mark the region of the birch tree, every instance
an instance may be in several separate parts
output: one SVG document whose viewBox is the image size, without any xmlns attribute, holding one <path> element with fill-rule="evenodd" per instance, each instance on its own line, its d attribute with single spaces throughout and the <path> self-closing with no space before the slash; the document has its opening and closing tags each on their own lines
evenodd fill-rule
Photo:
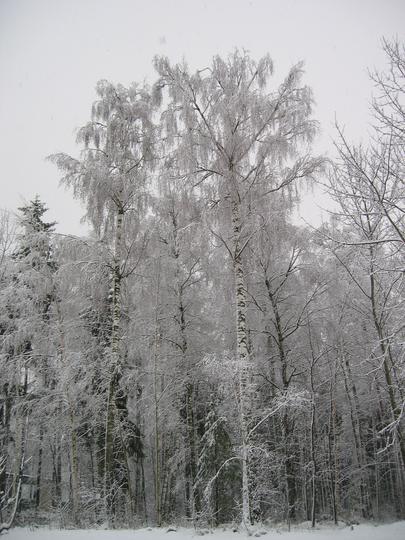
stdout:
<svg viewBox="0 0 405 540">
<path fill-rule="evenodd" d="M 166 86 L 172 101 L 162 116 L 164 131 L 168 140 L 180 135 L 174 158 L 182 174 L 187 177 L 191 187 L 200 189 L 206 194 L 207 204 L 221 209 L 225 216 L 226 232 L 216 233 L 228 251 L 233 269 L 236 342 L 235 351 L 239 361 L 240 378 L 239 405 L 241 439 L 243 522 L 247 525 L 250 521 L 247 427 L 247 416 L 249 412 L 249 398 L 247 390 L 250 378 L 250 368 L 246 311 L 247 302 L 243 253 L 255 231 L 249 225 L 249 218 L 258 199 L 289 186 L 297 179 L 310 176 L 321 162 L 311 157 L 307 148 L 299 155 L 300 144 L 309 144 L 315 132 L 315 122 L 310 119 L 312 100 L 310 88 L 301 85 L 302 64 L 294 66 L 278 89 L 271 91 L 267 83 L 274 69 L 269 55 L 256 62 L 245 53 L 235 52 L 226 59 L 214 57 L 211 66 L 192 74 L 186 65 L 171 65 L 166 58 L 156 58 L 155 65 L 160 78 L 154 89 L 157 94 Z"/>
<path fill-rule="evenodd" d="M 154 129 L 151 119 L 152 103 L 147 89 L 134 85 L 127 89 L 120 85 L 116 86 L 106 81 L 100 81 L 97 86 L 98 99 L 92 107 L 92 120 L 78 130 L 77 142 L 84 145 L 80 160 L 64 154 L 56 154 L 50 157 L 64 173 L 62 183 L 73 188 L 74 195 L 86 202 L 86 215 L 110 250 L 110 259 L 106 261 L 111 273 L 111 330 L 108 355 L 109 375 L 105 431 L 105 487 L 106 507 L 110 517 L 114 511 L 114 442 L 117 427 L 124 422 L 127 415 L 125 408 L 126 399 L 120 388 L 123 366 L 121 346 L 122 334 L 122 288 L 124 279 L 133 272 L 136 259 L 134 253 L 139 225 L 146 211 L 148 172 L 151 166 Z M 125 443 L 121 440 L 121 446 L 125 447 Z"/>
</svg>

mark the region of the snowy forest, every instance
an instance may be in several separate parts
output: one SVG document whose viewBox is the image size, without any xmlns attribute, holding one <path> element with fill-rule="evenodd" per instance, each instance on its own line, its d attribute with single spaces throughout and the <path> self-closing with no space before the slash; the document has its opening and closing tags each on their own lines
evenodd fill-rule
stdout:
<svg viewBox="0 0 405 540">
<path fill-rule="evenodd" d="M 262 523 L 405 519 L 405 359 L 404 355 L 405 129 L 405 46 L 397 40 L 383 40 L 387 69 L 370 72 L 370 121 L 367 141 L 349 141 L 337 118 L 334 156 L 318 155 L 312 148 L 318 132 L 312 90 L 306 85 L 303 64 L 294 65 L 275 85 L 271 57 L 255 59 L 240 49 L 195 71 L 161 56 L 154 59 L 155 83 L 126 86 L 99 80 L 88 121 L 77 131 L 77 156 L 60 153 L 47 157 L 55 166 L 55 177 L 82 202 L 91 232 L 85 237 L 57 234 L 44 202 L 35 196 L 13 214 L 4 210 L 0 216 L 0 532 L 18 524 L 58 522 L 63 527 L 89 527 L 105 523 L 111 528 L 187 524 L 197 527 Z M 329 218 L 320 226 L 298 223 L 293 217 L 305 188 L 325 191 L 330 199 Z"/>
</svg>

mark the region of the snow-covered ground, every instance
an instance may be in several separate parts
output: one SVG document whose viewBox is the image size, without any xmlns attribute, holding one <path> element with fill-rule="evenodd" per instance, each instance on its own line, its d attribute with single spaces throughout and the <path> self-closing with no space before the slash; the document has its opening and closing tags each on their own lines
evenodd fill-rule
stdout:
<svg viewBox="0 0 405 540">
<path fill-rule="evenodd" d="M 190 540 L 200 538 L 202 533 L 191 529 L 179 528 L 175 531 L 169 532 L 165 529 L 111 530 L 66 530 L 39 528 L 15 528 L 4 535 L 6 540 Z M 376 526 L 363 524 L 351 527 L 328 528 L 324 527 L 313 530 L 306 528 L 295 529 L 290 532 L 274 529 L 268 531 L 252 529 L 253 536 L 261 537 L 265 540 L 283 539 L 289 540 L 405 540 L 405 521 L 395 523 Z M 217 529 L 212 533 L 207 532 L 206 536 L 216 540 L 245 540 L 249 537 L 246 532 L 235 533 L 230 530 Z"/>
</svg>

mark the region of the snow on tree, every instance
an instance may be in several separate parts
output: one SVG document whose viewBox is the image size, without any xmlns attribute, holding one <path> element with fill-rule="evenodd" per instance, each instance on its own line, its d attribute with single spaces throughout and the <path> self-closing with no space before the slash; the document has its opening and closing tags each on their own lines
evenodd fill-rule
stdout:
<svg viewBox="0 0 405 540">
<path fill-rule="evenodd" d="M 260 199 L 289 186 L 297 179 L 311 177 L 322 161 L 311 157 L 307 147 L 316 132 L 316 123 L 310 118 L 312 101 L 310 88 L 301 85 L 302 64 L 294 66 L 278 89 L 270 91 L 268 82 L 274 68 L 268 55 L 255 63 L 248 54 L 236 51 L 226 59 L 216 56 L 210 67 L 190 75 L 186 64 L 171 66 L 166 58 L 156 58 L 154 63 L 160 77 L 155 86 L 156 94 L 167 87 L 171 101 L 162 116 L 164 132 L 170 142 L 176 134 L 177 143 L 172 155 L 180 175 L 187 178 L 191 188 L 199 189 L 205 194 L 207 207 L 211 204 L 225 217 L 220 232 L 211 231 L 225 246 L 230 256 L 234 275 L 234 293 L 236 328 L 236 342 L 235 351 L 239 360 L 240 385 L 238 401 L 240 420 L 240 444 L 242 459 L 242 491 L 243 507 L 242 520 L 246 525 L 251 522 L 249 495 L 247 420 L 249 415 L 250 399 L 247 390 L 250 378 L 250 366 L 246 309 L 247 300 L 243 254 L 248 244 L 257 231 L 252 225 L 251 217 L 255 212 L 255 206 Z"/>
</svg>

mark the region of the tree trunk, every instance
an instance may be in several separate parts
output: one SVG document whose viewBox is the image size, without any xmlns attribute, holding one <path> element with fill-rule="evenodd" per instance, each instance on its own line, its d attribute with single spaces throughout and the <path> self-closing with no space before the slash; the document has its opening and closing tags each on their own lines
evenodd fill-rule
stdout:
<svg viewBox="0 0 405 540">
<path fill-rule="evenodd" d="M 78 471 L 78 452 L 77 435 L 75 425 L 74 401 L 71 396 L 71 392 L 69 386 L 65 390 L 65 396 L 67 404 L 68 414 L 68 421 L 70 425 L 70 459 L 71 481 L 72 518 L 74 523 L 76 523 L 79 517 L 78 510 L 78 488 L 79 484 Z M 59 326 L 59 351 L 61 360 L 62 368 L 67 370 L 68 360 L 66 354 L 65 332 L 64 329 L 63 316 L 61 311 L 59 302 L 56 302 L 56 306 Z M 61 471 L 54 476 L 57 482 L 59 477 L 59 490 L 60 488 L 60 481 Z M 58 459 L 61 459 L 59 454 Z"/>
<path fill-rule="evenodd" d="M 186 311 L 184 303 L 184 291 L 186 283 L 182 280 L 179 261 L 180 253 L 180 249 L 178 241 L 178 226 L 177 215 L 173 207 L 170 212 L 173 237 L 172 254 L 175 261 L 175 269 L 174 276 L 177 299 L 177 315 L 176 320 L 178 324 L 179 338 L 178 346 L 181 352 L 181 370 L 186 373 L 186 380 L 184 396 L 185 404 L 185 418 L 186 430 L 185 443 L 187 451 L 186 455 L 185 474 L 187 515 L 191 518 L 194 524 L 196 514 L 199 510 L 199 501 L 195 491 L 195 485 L 197 473 L 197 452 L 194 406 L 194 384 L 191 373 L 190 359 L 188 353 L 188 344 L 186 332 Z"/>
<path fill-rule="evenodd" d="M 157 279 L 155 307 L 155 331 L 153 347 L 154 351 L 153 356 L 153 389 L 154 411 L 154 488 L 155 510 L 155 518 L 156 524 L 159 528 L 162 524 L 161 501 L 162 503 L 161 482 L 161 468 L 160 464 L 161 458 L 161 448 L 159 418 L 159 383 L 158 364 L 160 356 L 160 344 L 161 336 L 160 336 L 158 312 L 160 288 L 160 258 L 158 261 L 156 280 Z"/>
<path fill-rule="evenodd" d="M 75 423 L 75 418 L 72 405 L 69 404 L 70 414 L 70 430 L 71 442 L 70 457 L 71 479 L 71 489 L 72 511 L 72 519 L 74 524 L 77 524 L 79 520 L 79 496 L 78 489 L 79 491 L 78 464 L 78 450 L 77 435 Z"/>
<path fill-rule="evenodd" d="M 296 509 L 295 511 L 297 493 L 295 482 L 294 457 L 290 453 L 290 436 L 293 431 L 293 426 L 286 409 L 282 417 L 282 432 L 284 448 L 284 463 L 285 481 L 287 512 L 287 517 L 289 524 L 291 519 L 295 519 Z M 288 390 L 290 379 L 287 372 L 287 354 L 285 346 L 285 340 L 280 312 L 276 297 L 273 292 L 268 278 L 265 271 L 264 279 L 267 292 L 274 314 L 274 319 L 273 323 L 275 327 L 277 335 L 275 340 L 277 345 L 279 357 L 280 369 L 280 374 L 284 392 Z"/>
<path fill-rule="evenodd" d="M 38 462 L 36 479 L 35 502 L 36 509 L 38 510 L 40 504 L 41 486 L 42 463 L 43 445 L 43 425 L 40 421 L 39 430 L 39 441 L 38 458 Z"/>
<path fill-rule="evenodd" d="M 352 377 L 350 365 L 348 358 L 343 345 L 341 353 L 342 354 L 341 363 L 344 379 L 344 383 L 350 410 L 351 425 L 355 447 L 355 451 L 359 480 L 359 487 L 361 506 L 361 510 L 363 518 L 368 519 L 370 510 L 369 503 L 368 483 L 364 477 L 367 470 L 365 466 L 364 450 L 363 445 L 360 428 L 360 417 L 359 404 L 357 396 L 357 390 Z"/>
<path fill-rule="evenodd" d="M 330 401 L 328 433 L 328 464 L 331 487 L 330 492 L 331 490 L 332 514 L 335 525 L 338 525 L 337 510 L 337 452 L 335 418 L 335 401 L 333 389 L 336 383 L 336 365 L 335 363 L 333 376 L 331 376 L 329 389 Z"/>
<path fill-rule="evenodd" d="M 393 361 L 390 343 L 385 334 L 382 323 L 381 318 L 378 313 L 376 293 L 376 284 L 374 274 L 374 265 L 373 261 L 374 255 L 373 248 L 370 246 L 370 255 L 371 259 L 370 270 L 370 296 L 372 308 L 373 321 L 379 340 L 379 345 L 383 360 L 383 370 L 388 390 L 389 400 L 393 421 L 397 422 L 394 430 L 398 438 L 400 451 L 402 462 L 402 468 L 405 468 L 405 440 L 398 419 L 401 413 L 401 408 L 398 404 L 396 398 L 391 373 L 391 368 L 394 362 Z"/>
<path fill-rule="evenodd" d="M 315 395 L 312 387 L 311 406 L 310 438 L 311 467 L 311 486 L 312 490 L 311 509 L 311 523 L 313 529 L 315 527 L 316 513 L 316 476 L 317 472 L 315 450 Z M 311 378 L 312 380 L 312 368 L 311 370 Z M 311 380 L 311 386 L 313 384 Z"/>
<path fill-rule="evenodd" d="M 14 503 L 12 511 L 10 516 L 7 522 L 0 523 L 0 534 L 4 531 L 8 530 L 12 527 L 17 511 L 20 500 L 21 492 L 22 478 L 19 478 L 17 485 L 16 493 L 14 497 Z"/>
<path fill-rule="evenodd" d="M 114 261 L 113 262 L 113 286 L 112 305 L 111 309 L 112 315 L 111 342 L 111 362 L 109 367 L 110 375 L 110 379 L 108 387 L 108 394 L 105 429 L 104 488 L 104 493 L 106 509 L 106 513 L 110 522 L 114 512 L 114 447 L 116 416 L 117 416 L 116 405 L 116 396 L 121 375 L 121 367 L 119 346 L 120 342 L 121 306 L 121 283 L 122 279 L 121 270 L 121 255 L 122 233 L 124 213 L 122 206 L 120 205 L 117 212 Z"/>
<path fill-rule="evenodd" d="M 241 229 L 240 202 L 235 194 L 232 204 L 232 214 L 233 236 L 234 240 L 233 265 L 235 284 L 236 316 L 237 354 L 239 366 L 239 418 L 241 442 L 242 478 L 242 520 L 246 528 L 251 523 L 250 506 L 249 481 L 249 462 L 247 422 L 246 416 L 250 405 L 248 396 L 249 372 L 250 367 L 249 362 L 248 337 L 246 315 L 247 294 L 245 285 L 244 272 L 239 245 Z"/>
<path fill-rule="evenodd" d="M 21 494 L 22 483 L 25 460 L 25 454 L 28 426 L 28 412 L 25 407 L 24 403 L 20 406 L 19 417 L 17 419 L 17 423 L 19 427 L 19 437 L 17 438 L 18 446 L 15 473 L 12 489 L 12 497 L 14 501 L 13 507 L 8 521 L 0 524 L 0 533 L 11 528 L 18 510 Z M 23 396 L 25 397 L 27 390 L 27 369 L 25 369 L 24 384 L 24 392 Z"/>
</svg>

